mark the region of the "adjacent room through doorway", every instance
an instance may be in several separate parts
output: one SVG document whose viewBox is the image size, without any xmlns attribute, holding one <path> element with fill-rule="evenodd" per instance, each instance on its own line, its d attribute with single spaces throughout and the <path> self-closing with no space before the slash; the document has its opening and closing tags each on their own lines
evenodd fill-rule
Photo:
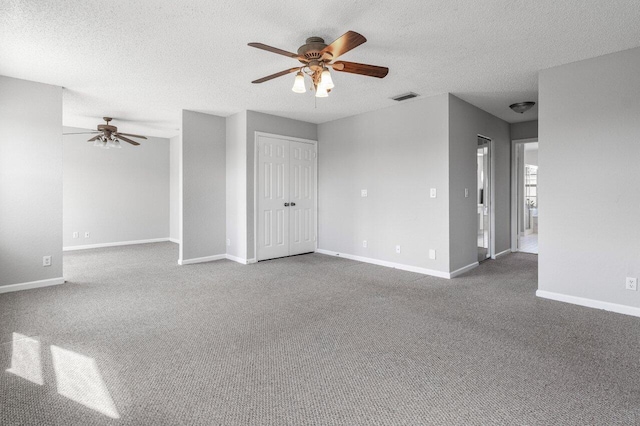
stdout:
<svg viewBox="0 0 640 426">
<path fill-rule="evenodd" d="M 516 246 L 518 251 L 535 254 L 538 254 L 538 142 L 527 142 L 517 143 L 515 151 L 515 184 L 517 193 L 516 200 L 517 221 Z"/>
</svg>

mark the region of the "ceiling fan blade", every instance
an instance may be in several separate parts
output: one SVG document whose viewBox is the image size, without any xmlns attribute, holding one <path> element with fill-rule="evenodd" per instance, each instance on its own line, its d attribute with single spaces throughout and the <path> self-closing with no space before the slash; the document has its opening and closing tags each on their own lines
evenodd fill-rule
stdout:
<svg viewBox="0 0 640 426">
<path fill-rule="evenodd" d="M 92 142 L 98 139 L 102 136 L 102 132 L 99 132 L 101 133 L 97 135 L 92 138 L 91 138 L 86 142 Z"/>
<path fill-rule="evenodd" d="M 119 133 L 119 132 L 115 134 L 118 135 L 122 135 L 126 136 L 139 138 L 146 139 L 147 139 L 147 137 L 139 135 L 124 133 Z"/>
<path fill-rule="evenodd" d="M 99 131 L 92 131 L 90 132 L 86 132 L 68 133 L 63 133 L 63 135 L 67 135 L 84 134 L 90 134 L 103 133 Z"/>
<path fill-rule="evenodd" d="M 366 42 L 366 38 L 360 34 L 353 31 L 349 31 L 343 35 L 322 50 L 321 53 L 323 54 L 327 52 L 331 54 L 334 59 L 340 56 L 358 46 Z"/>
<path fill-rule="evenodd" d="M 344 72 L 380 78 L 384 78 L 388 74 L 389 70 L 387 67 L 383 67 L 365 64 L 351 62 L 339 61 L 332 64 L 333 70 Z"/>
<path fill-rule="evenodd" d="M 296 71 L 298 71 L 301 69 L 298 67 L 297 67 L 286 70 L 267 76 L 257 80 L 252 81 L 252 83 L 256 84 L 257 83 L 262 83 L 269 80 L 282 76 L 283 76 Z"/>
<path fill-rule="evenodd" d="M 262 43 L 248 43 L 249 46 L 263 50 L 278 54 L 297 59 L 302 58 L 296 53 L 289 52 L 281 49 L 266 45 Z"/>
<path fill-rule="evenodd" d="M 115 137 L 117 137 L 117 139 L 124 141 L 137 146 L 141 144 L 137 142 L 127 138 L 127 137 L 122 136 L 122 134 L 119 134 Z"/>
</svg>

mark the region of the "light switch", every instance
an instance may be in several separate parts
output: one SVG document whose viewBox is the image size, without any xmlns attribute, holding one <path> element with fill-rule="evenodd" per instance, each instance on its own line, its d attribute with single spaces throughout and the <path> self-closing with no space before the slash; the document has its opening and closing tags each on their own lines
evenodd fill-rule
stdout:
<svg viewBox="0 0 640 426">
<path fill-rule="evenodd" d="M 368 197 L 368 193 L 367 189 L 362 189 L 361 192 L 361 197 Z"/>
<path fill-rule="evenodd" d="M 434 260 L 436 259 L 436 250 L 432 249 L 429 249 L 429 259 Z"/>
<path fill-rule="evenodd" d="M 468 198 L 469 196 L 469 189 L 467 188 L 465 188 L 465 193 L 464 191 L 465 195 L 465 198 Z"/>
<path fill-rule="evenodd" d="M 430 191 L 430 197 L 432 198 L 436 198 L 437 194 L 436 192 L 436 188 L 431 188 Z"/>
</svg>

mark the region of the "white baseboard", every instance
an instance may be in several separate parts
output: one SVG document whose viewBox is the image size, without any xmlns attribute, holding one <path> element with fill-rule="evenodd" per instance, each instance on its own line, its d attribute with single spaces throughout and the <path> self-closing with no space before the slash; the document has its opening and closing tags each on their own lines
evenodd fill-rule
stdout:
<svg viewBox="0 0 640 426">
<path fill-rule="evenodd" d="M 180 244 L 180 240 L 172 238 L 169 238 L 168 241 L 178 244 Z"/>
<path fill-rule="evenodd" d="M 511 249 L 507 249 L 492 256 L 492 260 L 493 258 L 494 260 L 498 258 L 511 253 L 512 251 Z"/>
<path fill-rule="evenodd" d="M 475 262 L 473 263 L 458 269 L 449 273 L 449 277 L 447 278 L 454 278 L 467 272 L 479 266 L 479 262 Z"/>
<path fill-rule="evenodd" d="M 51 286 L 63 284 L 66 280 L 62 277 L 58 277 L 60 278 L 55 278 L 36 281 L 15 284 L 7 285 L 0 286 L 0 293 L 4 293 L 38 288 Z"/>
<path fill-rule="evenodd" d="M 89 245 L 73 246 L 63 247 L 63 251 L 72 251 L 89 249 L 110 247 L 131 245 L 162 242 L 170 241 L 170 238 L 157 238 L 155 239 L 137 240 L 117 242 L 107 243 L 93 244 Z"/>
<path fill-rule="evenodd" d="M 333 256 L 346 258 L 352 260 L 398 269 L 443 278 L 451 278 L 451 274 L 447 272 L 443 272 L 435 270 L 402 264 L 364 257 L 322 249 L 317 249 L 316 252 L 322 254 Z"/>
<path fill-rule="evenodd" d="M 536 296 L 538 297 L 577 305 L 614 312 L 631 316 L 640 317 L 640 308 L 617 304 L 574 296 L 566 295 L 558 293 L 540 290 L 536 290 Z"/>
<path fill-rule="evenodd" d="M 250 262 L 246 259 L 238 257 L 228 254 L 226 254 L 226 258 L 229 260 L 245 265 L 249 263 Z"/>
<path fill-rule="evenodd" d="M 257 260 L 254 258 L 250 259 L 246 259 L 227 254 L 226 257 L 227 259 L 244 265 L 257 263 Z"/>
<path fill-rule="evenodd" d="M 228 258 L 226 254 L 219 254 L 221 255 L 216 255 L 204 257 L 189 259 L 179 259 L 178 262 L 179 265 L 185 265 L 201 263 L 219 260 Z"/>
</svg>

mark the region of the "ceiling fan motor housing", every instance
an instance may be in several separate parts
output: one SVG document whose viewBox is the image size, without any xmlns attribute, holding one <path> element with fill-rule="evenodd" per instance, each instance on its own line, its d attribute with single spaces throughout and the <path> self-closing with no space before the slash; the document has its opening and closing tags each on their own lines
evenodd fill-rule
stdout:
<svg viewBox="0 0 640 426">
<path fill-rule="evenodd" d="M 97 126 L 97 130 L 100 131 L 111 133 L 113 133 L 117 132 L 117 127 L 115 126 L 110 125 L 106 124 L 101 124 Z"/>
<path fill-rule="evenodd" d="M 306 39 L 306 44 L 300 46 L 297 52 L 299 56 L 305 57 L 309 62 L 309 66 L 313 69 L 311 62 L 314 62 L 314 66 L 321 66 L 318 62 L 325 61 L 329 62 L 332 58 L 332 54 L 328 52 L 322 53 L 322 50 L 328 46 L 321 37 L 310 37 Z"/>
</svg>

